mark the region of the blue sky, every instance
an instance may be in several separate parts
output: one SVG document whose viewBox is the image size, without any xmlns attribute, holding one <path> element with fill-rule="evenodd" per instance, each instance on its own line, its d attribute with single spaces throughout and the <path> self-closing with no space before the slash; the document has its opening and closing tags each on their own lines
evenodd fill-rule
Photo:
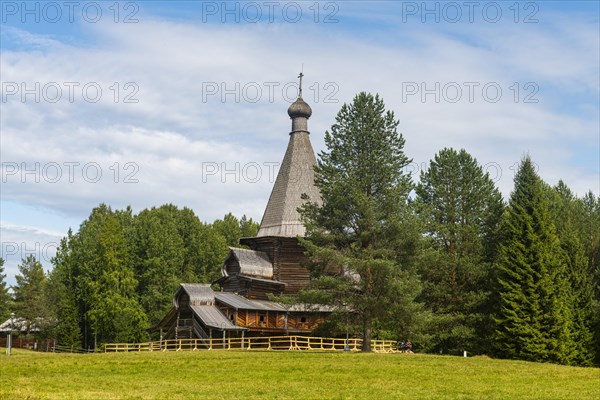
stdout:
<svg viewBox="0 0 600 400">
<path fill-rule="evenodd" d="M 381 94 L 400 122 L 415 179 L 436 152 L 445 147 L 465 148 L 488 170 L 505 196 L 510 194 L 515 164 L 528 152 L 538 166 L 540 175 L 551 185 L 562 179 L 580 196 L 590 190 L 600 195 L 599 6 L 597 1 L 481 2 L 371 2 L 352 1 L 262 2 L 160 1 L 36 2 L 4 1 L 0 3 L 1 52 L 0 153 L 2 165 L 0 208 L 2 255 L 7 261 L 8 282 L 12 285 L 20 258 L 32 253 L 49 269 L 56 245 L 69 228 L 75 229 L 101 201 L 119 209 L 131 205 L 135 211 L 167 203 L 191 207 L 202 220 L 211 221 L 229 212 L 261 219 L 273 181 L 273 176 L 286 148 L 290 123 L 286 110 L 296 93 L 298 72 L 304 67 L 304 97 L 314 110 L 308 125 L 316 152 L 323 149 L 323 134 L 332 124 L 340 106 L 362 90 Z"/>
</svg>

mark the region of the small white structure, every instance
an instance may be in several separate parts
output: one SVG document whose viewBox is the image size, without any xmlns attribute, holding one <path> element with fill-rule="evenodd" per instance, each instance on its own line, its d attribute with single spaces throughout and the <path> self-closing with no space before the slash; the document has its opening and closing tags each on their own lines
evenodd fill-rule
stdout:
<svg viewBox="0 0 600 400">
<path fill-rule="evenodd" d="M 40 330 L 38 326 L 37 326 L 35 322 L 30 322 L 24 318 L 16 317 L 12 317 L 0 324 L 0 333 L 7 334 L 11 332 L 17 332 L 24 333 L 39 332 Z"/>
</svg>

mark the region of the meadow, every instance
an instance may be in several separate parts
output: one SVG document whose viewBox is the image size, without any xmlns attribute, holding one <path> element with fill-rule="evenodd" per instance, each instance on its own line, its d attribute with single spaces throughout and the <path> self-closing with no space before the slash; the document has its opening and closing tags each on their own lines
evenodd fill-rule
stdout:
<svg viewBox="0 0 600 400">
<path fill-rule="evenodd" d="M 0 399 L 38 400 L 49 399 L 169 399 L 432 399 L 600 399 L 600 369 L 571 367 L 547 364 L 491 359 L 484 357 L 459 357 L 413 354 L 373 354 L 333 352 L 250 351 L 153 352 L 82 354 L 37 353 L 18 349 L 10 357 L 0 350 Z"/>
</svg>

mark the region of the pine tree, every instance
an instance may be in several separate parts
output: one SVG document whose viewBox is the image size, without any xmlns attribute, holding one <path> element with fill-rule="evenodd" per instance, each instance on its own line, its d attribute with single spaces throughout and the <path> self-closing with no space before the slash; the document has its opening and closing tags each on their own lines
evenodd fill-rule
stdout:
<svg viewBox="0 0 600 400">
<path fill-rule="evenodd" d="M 27 333 L 29 334 L 33 328 L 41 329 L 47 324 L 50 316 L 48 306 L 46 299 L 46 288 L 47 280 L 42 265 L 33 255 L 29 255 L 25 260 L 24 258 L 19 266 L 19 274 L 16 275 L 16 284 L 13 288 L 14 296 L 14 311 L 17 317 L 25 319 L 27 326 Z"/>
<path fill-rule="evenodd" d="M 322 206 L 312 201 L 300 209 L 307 231 L 306 240 L 302 240 L 312 260 L 313 289 L 305 292 L 314 300 L 348 307 L 358 320 L 362 333 L 364 351 L 370 351 L 373 327 L 390 325 L 388 321 L 408 320 L 407 314 L 414 312 L 414 299 L 420 286 L 409 265 L 419 239 L 408 203 L 408 195 L 412 187 L 409 175 L 402 170 L 410 161 L 403 152 L 404 138 L 397 131 L 398 122 L 391 111 L 386 112 L 384 103 L 380 98 L 363 92 L 357 95 L 350 105 L 343 104 L 330 131 L 325 134 L 326 151 L 320 153 L 315 182 L 322 195 Z"/>
<path fill-rule="evenodd" d="M 497 276 L 499 293 L 499 308 L 496 315 L 495 343 L 500 356 L 535 361 L 565 362 L 568 357 L 569 348 L 573 346 L 572 331 L 572 320 L 569 314 L 569 302 L 561 288 L 569 284 L 564 281 L 565 269 L 561 257 L 560 245 L 549 211 L 543 183 L 536 173 L 529 157 L 524 157 L 515 178 L 515 186 L 510 198 L 509 205 L 502 222 L 503 240 L 500 246 Z"/>
<path fill-rule="evenodd" d="M 460 353 L 465 349 L 477 353 L 488 351 L 487 344 L 488 334 L 486 330 L 490 296 L 489 287 L 490 271 L 496 250 L 493 246 L 503 207 L 502 197 L 492 181 L 473 157 L 464 150 L 444 149 L 435 155 L 427 171 L 421 172 L 421 181 L 416 190 L 419 213 L 426 223 L 426 232 L 431 248 L 425 251 L 420 273 L 424 280 L 423 300 L 439 317 L 436 332 L 438 342 L 432 350 Z"/>
<path fill-rule="evenodd" d="M 0 319 L 1 323 L 5 321 L 9 316 L 11 312 L 11 308 L 12 304 L 10 294 L 8 290 L 7 283 L 5 282 L 6 274 L 4 274 L 4 264 L 5 262 L 3 258 L 0 258 Z"/>
</svg>

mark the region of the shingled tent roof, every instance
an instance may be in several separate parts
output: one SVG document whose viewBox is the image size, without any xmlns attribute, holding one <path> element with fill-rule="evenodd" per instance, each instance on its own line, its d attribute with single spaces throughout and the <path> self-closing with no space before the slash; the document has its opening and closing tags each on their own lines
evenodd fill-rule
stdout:
<svg viewBox="0 0 600 400">
<path fill-rule="evenodd" d="M 189 298 L 189 304 L 192 306 L 211 306 L 215 304 L 214 291 L 211 289 L 210 284 L 198 284 L 182 283 L 176 292 L 173 301 L 175 308 L 178 308 L 177 300 L 181 292 L 184 291 L 188 294 Z"/>
<path fill-rule="evenodd" d="M 303 194 L 307 194 L 312 202 L 320 202 L 320 194 L 314 183 L 314 168 L 316 160 L 307 129 L 307 121 L 312 112 L 307 104 L 300 97 L 288 108 L 288 113 L 292 119 L 292 129 L 288 146 L 262 219 L 257 237 L 271 236 L 284 237 L 304 236 L 305 229 L 296 210 L 306 202 L 301 198 Z"/>
<path fill-rule="evenodd" d="M 269 279 L 273 279 L 273 266 L 267 254 L 260 251 L 230 247 L 230 252 L 223 266 L 223 276 L 228 276 L 232 273 L 227 267 L 228 263 L 227 261 L 233 257 L 239 266 L 239 271 L 236 272 L 241 275 Z"/>
</svg>

